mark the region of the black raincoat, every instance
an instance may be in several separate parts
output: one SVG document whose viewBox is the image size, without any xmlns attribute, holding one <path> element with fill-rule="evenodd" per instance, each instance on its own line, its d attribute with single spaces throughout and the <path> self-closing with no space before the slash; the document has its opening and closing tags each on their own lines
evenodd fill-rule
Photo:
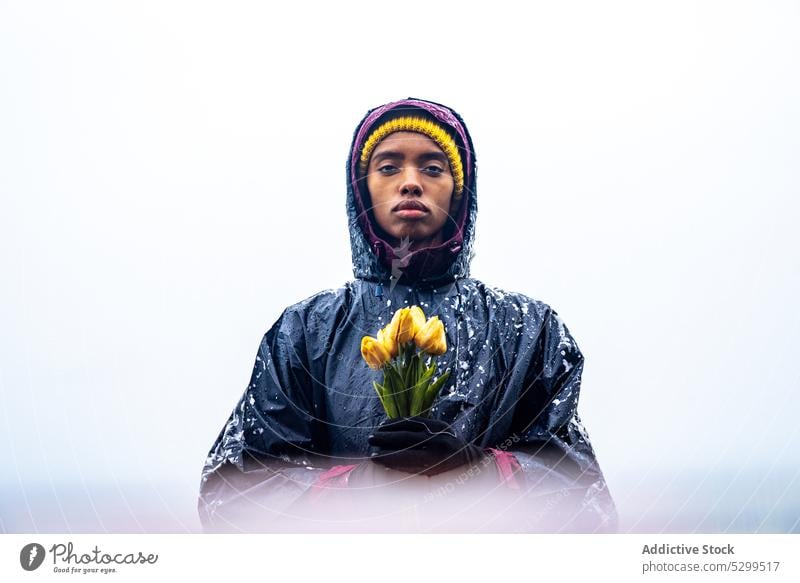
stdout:
<svg viewBox="0 0 800 583">
<path fill-rule="evenodd" d="M 386 416 L 372 384 L 381 374 L 369 368 L 360 355 L 361 337 L 376 334 L 400 307 L 419 304 L 427 316 L 438 315 L 445 325 L 448 352 L 437 358 L 440 370 L 450 369 L 451 376 L 435 403 L 431 416 L 449 422 L 458 436 L 490 452 L 496 489 L 514 491 L 516 498 L 504 506 L 512 517 L 496 528 L 516 532 L 614 532 L 617 527 L 617 512 L 577 409 L 584 358 L 561 318 L 549 305 L 528 296 L 492 287 L 469 276 L 477 209 L 475 162 L 471 139 L 460 116 L 445 106 L 410 98 L 369 111 L 356 130 L 347 164 L 347 208 L 355 279 L 338 288 L 325 290 L 286 308 L 261 340 L 249 385 L 214 442 L 203 468 L 198 508 L 204 529 L 214 531 L 305 531 L 320 526 L 296 517 L 306 516 L 321 482 L 347 488 L 349 476 L 378 465 L 370 461 L 367 437 Z M 399 254 L 372 232 L 363 185 L 357 174 L 357 157 L 368 131 L 391 110 L 419 110 L 445 124 L 456 134 L 466 163 L 465 204 L 442 245 L 411 256 Z M 351 507 L 363 491 L 356 488 L 347 494 Z M 326 523 L 327 530 L 337 530 L 336 521 Z"/>
</svg>

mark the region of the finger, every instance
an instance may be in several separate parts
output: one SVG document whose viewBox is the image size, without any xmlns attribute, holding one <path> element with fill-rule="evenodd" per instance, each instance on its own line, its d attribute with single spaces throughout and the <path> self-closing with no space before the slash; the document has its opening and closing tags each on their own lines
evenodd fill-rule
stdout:
<svg viewBox="0 0 800 583">
<path fill-rule="evenodd" d="M 411 431 L 425 429 L 426 427 L 419 419 L 404 417 L 402 418 L 394 419 L 386 421 L 380 424 L 376 431 L 395 431 L 402 430 Z"/>
<path fill-rule="evenodd" d="M 422 474 L 432 476 L 463 466 L 465 461 L 461 456 L 439 451 L 412 449 L 384 452 L 374 456 L 374 460 L 388 467 L 411 473 Z"/>
<path fill-rule="evenodd" d="M 381 431 L 376 431 L 368 440 L 369 444 L 372 445 L 389 449 L 400 449 L 412 447 L 425 441 L 431 437 L 427 434 L 411 431 L 401 431 L 400 430 L 387 432 Z"/>
<path fill-rule="evenodd" d="M 413 417 L 407 417 L 386 421 L 378 426 L 375 431 L 423 431 L 427 433 L 448 432 L 452 432 L 451 426 L 447 423 L 440 420 L 417 416 Z"/>
<path fill-rule="evenodd" d="M 387 448 L 378 446 L 373 448 L 371 455 L 381 458 L 418 460 L 422 463 L 428 465 L 443 460 L 458 458 L 460 454 L 447 447 L 443 447 L 436 443 L 423 445 L 417 444 L 411 447 Z"/>
<path fill-rule="evenodd" d="M 458 458 L 454 457 L 450 457 L 431 464 L 427 467 L 421 470 L 420 473 L 429 476 L 433 476 L 459 467 L 463 465 L 462 461 Z"/>
<path fill-rule="evenodd" d="M 444 421 L 436 419 L 429 418 L 417 417 L 415 420 L 425 426 L 427 430 L 433 433 L 440 432 L 453 432 L 450 424 Z"/>
<path fill-rule="evenodd" d="M 379 430 L 368 437 L 368 444 L 394 449 L 413 447 L 435 447 L 446 450 L 454 450 L 463 447 L 463 443 L 458 438 L 446 433 L 434 433 L 411 431 L 383 431 Z"/>
<path fill-rule="evenodd" d="M 388 467 L 412 473 L 420 473 L 432 465 L 437 463 L 439 456 L 432 455 L 428 452 L 421 450 L 406 449 L 406 450 L 380 452 L 371 458 L 374 461 Z"/>
</svg>

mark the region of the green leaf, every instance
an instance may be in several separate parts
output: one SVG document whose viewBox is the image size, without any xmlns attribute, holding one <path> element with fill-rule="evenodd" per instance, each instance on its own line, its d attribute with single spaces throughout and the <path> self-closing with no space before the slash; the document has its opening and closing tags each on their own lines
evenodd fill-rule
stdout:
<svg viewBox="0 0 800 583">
<path fill-rule="evenodd" d="M 416 388 L 418 381 L 418 355 L 414 354 L 411 359 L 409 368 L 407 372 L 407 382 L 409 401 L 409 415 L 414 416 L 415 406 Z"/>
<path fill-rule="evenodd" d="M 383 386 L 375 381 L 373 381 L 373 386 L 382 404 L 385 407 L 383 392 L 385 389 Z"/>
<path fill-rule="evenodd" d="M 404 396 L 407 408 L 407 414 L 410 414 L 413 397 L 413 390 L 416 383 L 416 356 L 413 356 L 409 362 L 404 390 Z"/>
<path fill-rule="evenodd" d="M 413 383 L 412 378 L 415 367 L 414 366 L 414 357 L 410 357 L 412 358 L 407 359 L 402 369 L 402 376 L 405 386 L 411 386 Z"/>
<path fill-rule="evenodd" d="M 373 381 L 373 385 L 377 393 L 383 407 L 387 415 L 391 418 L 396 417 L 396 411 L 393 402 L 390 404 L 387 400 L 385 396 L 386 388 L 379 384 L 375 381 Z"/>
<path fill-rule="evenodd" d="M 423 405 L 423 413 L 426 413 L 431 407 L 436 397 L 449 377 L 450 373 L 449 368 L 427 388 L 425 398 Z"/>
<path fill-rule="evenodd" d="M 429 365 L 425 370 L 423 374 L 423 377 L 426 382 L 430 380 L 433 376 L 436 371 L 436 369 L 435 365 Z"/>
<path fill-rule="evenodd" d="M 398 416 L 407 416 L 409 407 L 407 400 L 407 394 L 405 390 L 405 382 L 403 376 L 392 366 L 387 369 L 388 377 L 390 380 L 391 390 L 397 410 Z"/>
<path fill-rule="evenodd" d="M 383 385 L 384 391 L 383 395 L 386 406 L 386 411 L 390 418 L 395 418 L 400 416 L 401 412 L 395 389 L 396 381 L 396 371 L 392 365 L 387 364 L 384 368 L 384 381 Z"/>
<path fill-rule="evenodd" d="M 425 367 L 424 372 L 421 372 L 418 382 L 414 385 L 412 396 L 411 415 L 414 416 L 421 414 L 425 401 L 425 397 L 430 384 L 430 380 L 435 370 L 435 366 Z M 420 359 L 419 370 L 421 370 L 424 366 Z"/>
</svg>

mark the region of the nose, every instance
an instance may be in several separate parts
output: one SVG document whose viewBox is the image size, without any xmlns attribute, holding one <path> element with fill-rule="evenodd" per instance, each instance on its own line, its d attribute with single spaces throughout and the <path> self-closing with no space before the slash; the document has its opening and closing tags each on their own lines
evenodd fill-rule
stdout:
<svg viewBox="0 0 800 583">
<path fill-rule="evenodd" d="M 419 179 L 419 174 L 416 168 L 406 168 L 403 175 L 403 179 L 401 183 L 400 190 L 401 194 L 413 194 L 417 195 L 422 194 L 422 189 L 421 182 Z"/>
</svg>

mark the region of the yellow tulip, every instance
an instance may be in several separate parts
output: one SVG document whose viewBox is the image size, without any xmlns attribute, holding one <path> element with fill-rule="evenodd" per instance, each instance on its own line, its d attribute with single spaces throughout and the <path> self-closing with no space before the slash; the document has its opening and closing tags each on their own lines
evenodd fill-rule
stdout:
<svg viewBox="0 0 800 583">
<path fill-rule="evenodd" d="M 419 329 L 414 338 L 416 345 L 423 351 L 430 355 L 437 356 L 445 353 L 447 349 L 446 337 L 443 323 L 439 319 L 437 315 L 431 318 Z"/>
<path fill-rule="evenodd" d="M 389 361 L 391 357 L 384 345 L 375 338 L 368 336 L 363 336 L 361 343 L 361 350 L 362 356 L 370 368 L 379 369 L 385 365 Z"/>
<path fill-rule="evenodd" d="M 415 335 L 416 331 L 414 327 L 415 323 L 414 317 L 411 313 L 411 309 L 407 306 L 396 311 L 390 323 L 385 327 L 384 338 L 388 335 L 398 346 L 412 341 Z"/>
<path fill-rule="evenodd" d="M 397 338 L 397 318 L 395 313 L 395 316 L 383 329 L 379 331 L 378 336 L 384 345 L 393 357 L 397 356 L 399 349 Z"/>
<path fill-rule="evenodd" d="M 419 306 L 415 305 L 409 308 L 409 313 L 413 322 L 413 332 L 412 337 L 425 325 L 426 321 L 426 317 L 422 309 Z"/>
<path fill-rule="evenodd" d="M 389 354 L 391 358 L 395 358 L 398 353 L 398 346 L 396 341 L 391 334 L 387 332 L 388 326 L 386 329 L 382 329 L 378 331 L 377 337 L 377 341 L 382 344 Z"/>
</svg>

